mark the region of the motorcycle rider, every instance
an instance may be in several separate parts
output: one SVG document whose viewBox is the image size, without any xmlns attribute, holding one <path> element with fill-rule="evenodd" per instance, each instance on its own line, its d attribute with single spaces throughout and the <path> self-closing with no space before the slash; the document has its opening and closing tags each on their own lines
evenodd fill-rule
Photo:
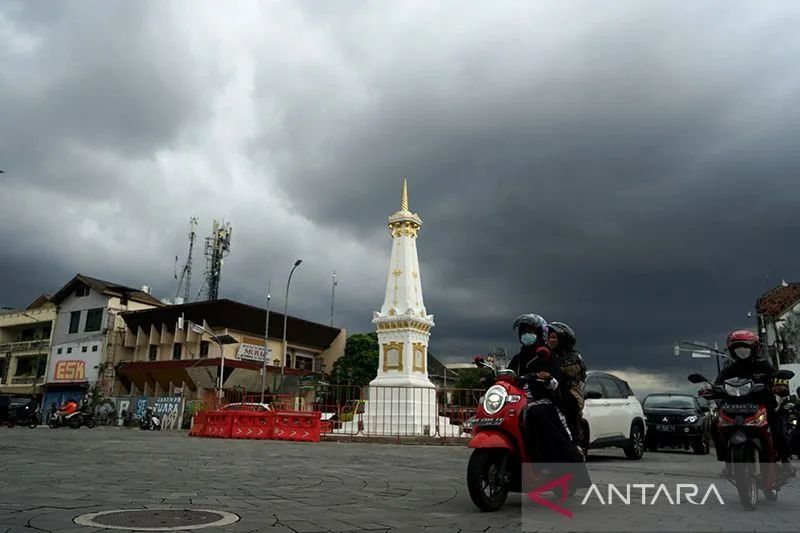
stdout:
<svg viewBox="0 0 800 533">
<path fill-rule="evenodd" d="M 548 325 L 541 316 L 534 314 L 524 314 L 515 319 L 513 327 L 517 332 L 521 346 L 520 352 L 511 359 L 508 368 L 516 372 L 529 399 L 525 414 L 525 431 L 527 444 L 531 450 L 531 456 L 542 462 L 561 463 L 582 461 L 582 457 L 573 444 L 570 430 L 563 414 L 559 407 L 560 399 L 558 391 L 560 372 L 559 363 L 547 346 Z"/>
<path fill-rule="evenodd" d="M 583 440 L 582 421 L 582 415 L 584 404 L 583 388 L 586 378 L 587 369 L 581 354 L 575 349 L 576 337 L 571 327 L 562 322 L 550 322 L 549 329 L 548 346 L 556 356 L 562 380 L 560 389 L 561 403 L 575 444 L 579 447 L 579 452 L 584 453 L 581 446 Z"/>
<path fill-rule="evenodd" d="M 733 332 L 728 336 L 726 345 L 732 361 L 722 369 L 715 381 L 715 385 L 723 385 L 726 380 L 736 377 L 741 378 L 751 378 L 753 382 L 765 385 L 766 391 L 759 400 L 767 406 L 767 416 L 773 441 L 778 458 L 781 462 L 781 470 L 784 475 L 793 475 L 794 471 L 790 463 L 790 452 L 782 422 L 776 412 L 777 402 L 772 392 L 773 380 L 775 371 L 770 362 L 760 356 L 760 340 L 756 334 L 747 330 L 738 330 Z M 727 454 L 727 445 L 722 441 L 716 424 L 712 424 L 712 435 L 718 460 L 727 462 L 722 474 L 730 474 L 730 463 Z"/>
</svg>

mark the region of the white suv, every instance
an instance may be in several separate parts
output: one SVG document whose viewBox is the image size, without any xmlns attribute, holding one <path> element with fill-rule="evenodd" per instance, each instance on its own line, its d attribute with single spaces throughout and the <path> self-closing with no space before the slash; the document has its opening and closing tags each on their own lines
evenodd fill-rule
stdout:
<svg viewBox="0 0 800 533">
<path fill-rule="evenodd" d="M 609 373 L 594 371 L 590 371 L 587 375 L 584 391 L 585 399 L 583 429 L 584 449 L 611 447 L 621 447 L 629 459 L 640 459 L 644 452 L 645 422 L 642 406 L 625 381 Z"/>
</svg>

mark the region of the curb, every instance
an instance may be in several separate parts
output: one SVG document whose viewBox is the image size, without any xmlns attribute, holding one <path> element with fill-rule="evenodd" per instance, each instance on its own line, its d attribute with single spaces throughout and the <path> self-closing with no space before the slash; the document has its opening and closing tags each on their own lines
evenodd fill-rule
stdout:
<svg viewBox="0 0 800 533">
<path fill-rule="evenodd" d="M 403 437 L 397 436 L 393 437 L 373 436 L 361 436 L 331 435 L 321 435 L 321 442 L 328 442 L 358 443 L 379 444 L 406 445 L 427 445 L 450 446 L 466 446 L 471 438 L 464 438 L 452 437 L 448 438 L 432 437 Z"/>
</svg>

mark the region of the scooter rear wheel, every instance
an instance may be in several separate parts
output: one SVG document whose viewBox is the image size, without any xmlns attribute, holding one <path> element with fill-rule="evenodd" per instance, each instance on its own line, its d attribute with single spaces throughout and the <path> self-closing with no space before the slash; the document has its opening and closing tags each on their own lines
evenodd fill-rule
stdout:
<svg viewBox="0 0 800 533">
<path fill-rule="evenodd" d="M 483 449 L 475 449 L 472 454 L 468 463 L 467 476 L 468 491 L 473 502 L 481 511 L 497 511 L 504 506 L 509 491 L 507 465 L 507 451 L 497 449 L 491 450 Z"/>
</svg>

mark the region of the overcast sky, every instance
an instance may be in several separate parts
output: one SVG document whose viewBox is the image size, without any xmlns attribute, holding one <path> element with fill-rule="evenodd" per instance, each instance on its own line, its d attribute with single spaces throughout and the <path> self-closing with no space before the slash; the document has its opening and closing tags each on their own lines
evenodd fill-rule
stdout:
<svg viewBox="0 0 800 533">
<path fill-rule="evenodd" d="M 54 292 L 77 272 L 135 286 L 150 284 L 158 297 L 175 297 L 174 257 L 185 259 L 189 216 L 198 216 L 200 236 L 208 235 L 214 217 L 233 222 L 232 252 L 224 264 L 220 296 L 263 306 L 268 277 L 273 280 L 273 304 L 282 309 L 286 277 L 296 257 L 305 259 L 293 279 L 289 313 L 324 322 L 329 319 L 331 270 L 338 272 L 336 323 L 354 332 L 371 330 L 371 314 L 381 306 L 391 248 L 385 218 L 398 209 L 402 177 L 408 175 L 411 207 L 425 221 L 418 243 L 426 305 L 436 318 L 430 349 L 452 360 L 465 359 L 494 345 L 517 346 L 510 323 L 518 313 L 534 312 L 573 324 L 589 365 L 676 386 L 694 363 L 671 355 L 675 338 L 721 341 L 728 330 L 752 324 L 746 314 L 769 284 L 800 277 L 800 33 L 800 5 L 794 2 L 531 2 L 89 2 L 31 3 L 5 0 L 0 6 L 0 240 L 0 305 L 24 306 L 42 292 Z M 197 247 L 193 283 L 198 290 L 205 261 Z"/>
</svg>

